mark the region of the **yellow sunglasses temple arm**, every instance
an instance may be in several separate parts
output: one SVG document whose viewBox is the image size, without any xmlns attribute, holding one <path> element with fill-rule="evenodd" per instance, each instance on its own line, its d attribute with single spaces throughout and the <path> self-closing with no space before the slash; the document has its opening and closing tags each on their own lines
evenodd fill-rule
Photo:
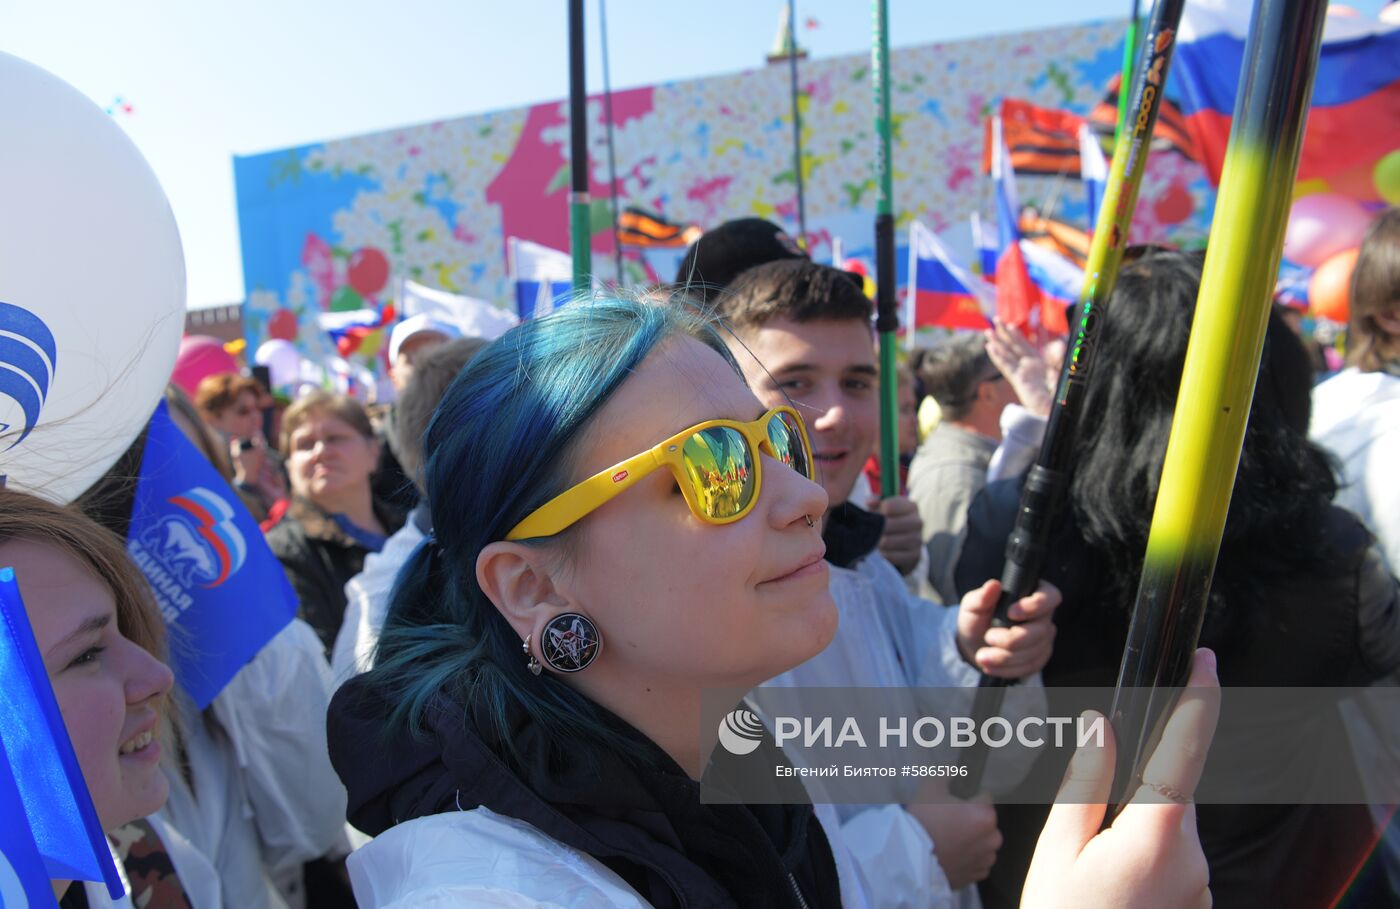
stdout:
<svg viewBox="0 0 1400 909">
<path fill-rule="evenodd" d="M 506 536 L 506 541 L 513 541 L 551 536 L 562 531 L 661 466 L 663 462 L 653 448 L 596 474 L 572 487 L 538 508 L 512 529 Z"/>
</svg>

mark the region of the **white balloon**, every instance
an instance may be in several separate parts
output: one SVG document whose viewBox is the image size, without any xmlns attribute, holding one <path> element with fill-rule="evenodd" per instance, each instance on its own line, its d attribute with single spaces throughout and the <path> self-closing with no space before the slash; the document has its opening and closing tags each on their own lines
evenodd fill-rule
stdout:
<svg viewBox="0 0 1400 909">
<path fill-rule="evenodd" d="M 267 366 L 269 370 L 269 380 L 273 388 L 284 389 L 295 383 L 300 375 L 301 363 L 302 358 L 295 345 L 284 339 L 269 339 L 259 346 L 255 354 L 255 362 L 260 365 Z"/>
<path fill-rule="evenodd" d="M 95 482 L 131 443 L 150 416 L 172 371 L 184 323 L 186 282 L 183 257 L 175 219 L 157 179 L 133 143 L 102 109 L 60 79 L 25 61 L 0 53 L 0 203 L 0 473 L 7 485 L 65 503 Z"/>
</svg>

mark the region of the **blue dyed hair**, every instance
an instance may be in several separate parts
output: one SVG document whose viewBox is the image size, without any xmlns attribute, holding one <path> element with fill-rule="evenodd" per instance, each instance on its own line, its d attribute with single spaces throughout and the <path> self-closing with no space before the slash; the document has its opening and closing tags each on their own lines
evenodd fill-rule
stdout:
<svg viewBox="0 0 1400 909">
<path fill-rule="evenodd" d="M 426 710 L 440 693 L 466 709 L 486 710 L 496 741 L 510 743 L 507 717 L 516 704 L 560 743 L 579 735 L 620 746 L 625 744 L 581 693 L 549 673 L 537 677 L 528 672 L 521 639 L 479 587 L 475 568 L 481 550 L 572 483 L 576 444 L 595 414 L 655 347 L 675 334 L 695 338 L 721 354 L 735 371 L 741 374 L 713 318 L 678 305 L 612 299 L 580 302 L 514 328 L 475 357 L 454 380 L 432 418 L 424 438 L 424 478 L 436 539 L 418 547 L 400 572 L 372 668 L 361 683 L 391 706 L 385 734 L 421 731 Z M 549 539 L 558 543 L 572 531 Z"/>
</svg>

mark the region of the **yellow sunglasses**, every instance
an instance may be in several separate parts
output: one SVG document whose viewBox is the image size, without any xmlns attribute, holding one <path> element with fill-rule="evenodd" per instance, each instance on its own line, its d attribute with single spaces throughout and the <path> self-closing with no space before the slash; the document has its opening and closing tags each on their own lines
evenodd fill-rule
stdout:
<svg viewBox="0 0 1400 909">
<path fill-rule="evenodd" d="M 813 479 L 813 458 L 804 422 L 792 407 L 782 406 L 771 409 L 755 421 L 711 420 L 692 426 L 639 454 L 583 480 L 535 510 L 506 535 L 508 541 L 554 536 L 662 466 L 671 470 L 692 512 L 705 523 L 724 524 L 740 520 L 752 510 L 760 492 L 762 476 L 760 452 L 764 451 L 808 479 Z"/>
</svg>

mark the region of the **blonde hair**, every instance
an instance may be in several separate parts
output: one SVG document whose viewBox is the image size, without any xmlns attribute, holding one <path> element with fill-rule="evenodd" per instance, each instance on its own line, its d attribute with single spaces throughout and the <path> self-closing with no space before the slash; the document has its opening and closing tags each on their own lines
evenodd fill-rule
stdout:
<svg viewBox="0 0 1400 909">
<path fill-rule="evenodd" d="M 366 439 L 374 439 L 375 435 L 368 413 L 362 404 L 353 398 L 320 390 L 315 390 L 295 401 L 283 414 L 279 442 L 279 446 L 284 456 L 291 456 L 291 437 L 300 426 L 317 416 L 330 416 L 340 419 Z"/>
</svg>

